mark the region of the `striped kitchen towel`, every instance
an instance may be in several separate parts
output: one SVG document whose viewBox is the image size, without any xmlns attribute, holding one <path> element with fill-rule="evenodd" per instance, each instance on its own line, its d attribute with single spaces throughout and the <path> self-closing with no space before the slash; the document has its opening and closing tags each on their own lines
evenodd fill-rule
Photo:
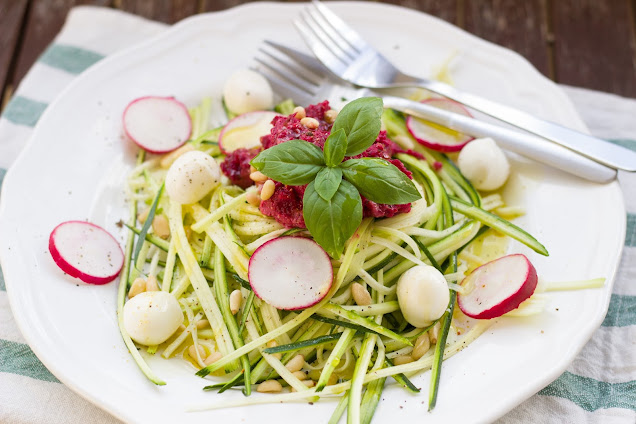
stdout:
<svg viewBox="0 0 636 424">
<path fill-rule="evenodd" d="M 636 282 L 636 195 L 636 175 L 620 174 L 620 180 L 628 212 L 625 248 L 608 314 L 602 325 L 565 373 L 554 382 L 501 419 L 499 423 L 636 423 Z M 60 91 L 85 69 L 105 56 L 163 31 L 166 25 L 145 20 L 116 10 L 91 7 L 77 7 L 71 12 L 62 31 L 25 77 L 0 119 L 0 185 L 8 168 L 28 139 L 41 114 Z M 92 405 L 65 387 L 43 366 L 24 341 L 12 317 L 0 270 L 0 423 L 118 423 L 116 419 Z M 636 150 L 636 101 L 582 89 L 563 87 L 574 103 L 583 119 L 595 135 Z"/>
</svg>

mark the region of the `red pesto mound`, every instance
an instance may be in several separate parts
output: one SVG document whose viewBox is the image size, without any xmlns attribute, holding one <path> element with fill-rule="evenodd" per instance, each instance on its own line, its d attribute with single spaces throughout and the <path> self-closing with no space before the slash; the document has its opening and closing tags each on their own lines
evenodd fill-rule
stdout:
<svg viewBox="0 0 636 424">
<path fill-rule="evenodd" d="M 278 222 L 287 227 L 292 228 L 306 228 L 303 216 L 303 204 L 302 202 L 306 186 L 288 186 L 279 182 L 275 182 L 275 189 L 274 193 L 270 199 L 261 202 L 260 207 L 260 212 L 267 216 L 274 217 Z"/>
<path fill-rule="evenodd" d="M 324 116 L 326 111 L 330 110 L 329 102 L 325 101 L 319 104 L 307 106 L 305 115 L 319 120 L 319 127 L 315 129 L 308 129 L 292 114 L 288 116 L 277 116 L 272 120 L 273 127 L 270 134 L 261 137 L 261 143 L 265 149 L 290 140 L 299 139 L 307 141 L 322 149 L 333 125 L 325 121 Z M 306 186 L 289 186 L 276 182 L 276 188 L 273 196 L 269 199 L 261 202 L 260 210 L 263 214 L 274 218 L 281 224 L 291 228 L 306 228 L 302 213 L 302 201 Z M 259 149 L 238 149 L 227 156 L 221 167 L 223 171 L 233 183 L 244 188 L 254 183 L 249 179 L 249 161 L 258 153 Z M 386 137 L 386 131 L 381 131 L 376 140 L 368 149 L 361 154 L 350 158 L 376 157 L 386 159 L 411 178 L 412 174 L 404 166 L 402 162 L 391 157 L 399 153 L 406 153 L 421 157 L 419 154 L 402 149 L 395 143 Z M 399 213 L 405 213 L 410 211 L 411 203 L 395 205 L 378 204 L 362 196 L 363 216 L 376 218 L 391 217 Z"/>
<path fill-rule="evenodd" d="M 235 185 L 239 186 L 244 189 L 255 183 L 250 178 L 250 161 L 259 153 L 261 149 L 257 147 L 252 149 L 240 148 L 233 151 L 227 155 L 225 160 L 221 164 L 221 168 L 224 173 L 231 181 Z"/>
</svg>

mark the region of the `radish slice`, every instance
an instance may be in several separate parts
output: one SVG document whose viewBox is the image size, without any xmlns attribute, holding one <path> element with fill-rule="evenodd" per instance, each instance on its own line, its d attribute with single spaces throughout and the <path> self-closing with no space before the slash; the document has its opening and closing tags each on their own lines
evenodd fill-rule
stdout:
<svg viewBox="0 0 636 424">
<path fill-rule="evenodd" d="M 99 226 L 83 221 L 69 221 L 58 225 L 52 232 L 49 239 L 49 250 L 55 262 L 64 272 L 89 284 L 105 284 L 115 279 L 121 271 L 124 261 L 124 255 L 118 243 L 113 236 Z"/>
<path fill-rule="evenodd" d="M 455 131 L 434 123 L 410 116 L 408 116 L 406 122 L 406 126 L 413 137 L 421 144 L 436 151 L 447 152 L 455 152 L 461 150 L 473 137 Z M 463 105 L 448 99 L 433 98 L 422 101 L 422 103 L 452 112 L 472 117 L 468 110 Z"/>
<path fill-rule="evenodd" d="M 462 281 L 461 285 L 468 290 L 465 294 L 458 294 L 458 304 L 463 313 L 470 317 L 478 319 L 489 319 L 498 317 L 518 308 L 520 304 L 534 293 L 538 279 L 536 270 L 527 257 L 521 254 L 515 254 L 502 257 L 496 260 L 487 263 L 476 269 Z"/>
<path fill-rule="evenodd" d="M 153 153 L 166 153 L 174 150 L 183 145 L 190 138 L 192 125 L 190 116 L 185 105 L 172 97 L 161 97 L 149 96 L 136 99 L 129 104 L 124 111 L 123 118 L 124 129 L 129 138 L 146 151 Z"/>
<path fill-rule="evenodd" d="M 333 279 L 333 271 L 328 254 L 316 243 L 309 238 L 287 236 L 274 239 L 264 244 L 255 251 L 250 259 L 248 272 L 250 284 L 255 294 L 262 300 L 278 309 L 295 310 L 307 308 L 317 303 L 325 297 L 331 287 Z"/>
<path fill-rule="evenodd" d="M 229 153 L 240 148 L 244 148 L 249 149 L 261 146 L 260 137 L 269 134 L 272 127 L 272 120 L 276 117 L 281 115 L 275 112 L 269 111 L 255 111 L 240 115 L 233 119 L 225 125 L 219 136 L 219 145 L 224 153 Z"/>
</svg>

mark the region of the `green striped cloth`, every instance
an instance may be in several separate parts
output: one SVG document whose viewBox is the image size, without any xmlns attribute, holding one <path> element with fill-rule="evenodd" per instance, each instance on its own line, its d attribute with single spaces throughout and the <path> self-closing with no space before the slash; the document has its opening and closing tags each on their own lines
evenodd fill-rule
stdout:
<svg viewBox="0 0 636 424">
<path fill-rule="evenodd" d="M 626 244 L 608 314 L 601 327 L 568 369 L 562 376 L 501 419 L 499 423 L 582 423 L 591 422 L 614 423 L 636 423 L 636 282 L 636 197 L 625 196 L 628 213 Z M 90 7 L 77 7 L 71 12 L 62 31 L 25 77 L 0 119 L 0 185 L 8 168 L 30 136 L 32 129 L 47 106 L 63 88 L 85 69 L 109 54 L 161 32 L 166 26 L 113 10 Z M 41 363 L 25 343 L 12 317 L 2 276 L 0 272 L 0 423 L 118 423 L 116 419 L 90 404 L 61 384 Z M 636 101 L 586 90 L 563 87 L 594 134 L 632 149 L 636 149 Z M 620 179 L 624 193 L 636 193 L 636 176 L 621 174 Z"/>
</svg>

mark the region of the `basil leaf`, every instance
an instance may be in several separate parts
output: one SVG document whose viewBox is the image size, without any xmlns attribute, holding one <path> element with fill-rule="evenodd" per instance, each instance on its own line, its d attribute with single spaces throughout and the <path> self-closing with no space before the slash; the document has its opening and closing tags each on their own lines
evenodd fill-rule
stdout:
<svg viewBox="0 0 636 424">
<path fill-rule="evenodd" d="M 315 181 L 315 190 L 324 200 L 329 201 L 333 197 L 342 181 L 342 169 L 338 167 L 334 168 L 324 167 L 317 175 Z"/>
<path fill-rule="evenodd" d="M 301 140 L 290 140 L 265 150 L 260 153 L 250 162 L 256 169 L 272 179 L 287 185 L 302 185 L 307 184 L 313 180 L 317 174 L 325 165 L 322 151 L 314 145 L 308 142 Z"/>
<path fill-rule="evenodd" d="M 335 167 L 339 165 L 344 158 L 347 147 L 347 137 L 344 131 L 341 127 L 338 131 L 332 132 L 325 142 L 324 149 L 323 148 L 326 165 L 329 167 Z"/>
<path fill-rule="evenodd" d="M 381 126 L 381 117 L 383 110 L 383 104 L 381 99 L 377 97 L 367 97 L 355 100 L 349 103 L 339 112 L 332 128 L 332 133 L 336 132 L 340 129 L 344 129 L 348 143 L 345 156 L 355 156 L 365 151 L 376 139 L 379 133 Z"/>
<path fill-rule="evenodd" d="M 315 183 L 311 182 L 307 187 L 303 200 L 303 216 L 307 227 L 316 242 L 322 246 L 333 258 L 338 259 L 343 252 L 345 243 L 354 233 L 362 220 L 362 202 L 359 194 L 353 185 L 343 180 L 331 200 L 327 201 L 322 198 L 315 189 Z"/>
<path fill-rule="evenodd" d="M 347 160 L 340 165 L 343 171 L 344 178 L 355 186 L 362 195 L 368 199 L 377 203 L 388 204 L 402 204 L 412 202 L 421 198 L 420 194 L 411 180 L 394 165 L 384 159 L 376 158 L 361 158 Z"/>
</svg>

